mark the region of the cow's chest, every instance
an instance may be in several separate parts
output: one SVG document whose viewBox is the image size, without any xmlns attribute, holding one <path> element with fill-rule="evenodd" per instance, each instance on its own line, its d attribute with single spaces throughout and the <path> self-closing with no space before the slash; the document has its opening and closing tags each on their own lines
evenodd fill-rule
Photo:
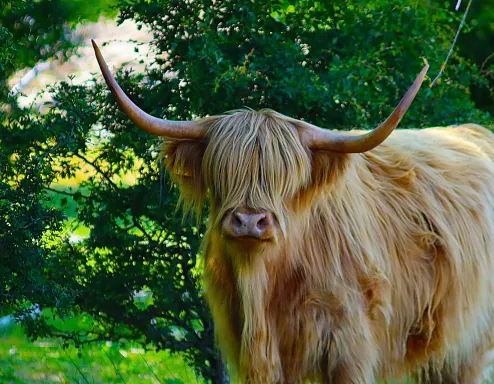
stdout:
<svg viewBox="0 0 494 384">
<path fill-rule="evenodd" d="M 267 357 L 271 361 L 278 361 L 284 378 L 321 378 L 322 372 L 327 372 L 331 370 L 330 365 L 336 364 L 337 357 L 334 353 L 334 340 L 335 330 L 340 329 L 344 322 L 345 313 L 342 302 L 338 297 L 328 291 L 308 287 L 306 281 L 300 280 L 295 277 L 278 286 L 273 286 L 271 291 L 266 297 L 266 323 L 269 335 L 266 339 L 266 343 L 265 350 L 272 351 L 273 356 Z"/>
</svg>

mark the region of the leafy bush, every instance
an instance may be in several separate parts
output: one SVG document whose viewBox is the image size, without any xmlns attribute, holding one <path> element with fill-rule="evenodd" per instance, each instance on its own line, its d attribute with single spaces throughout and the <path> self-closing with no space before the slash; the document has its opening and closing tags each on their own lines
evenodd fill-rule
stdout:
<svg viewBox="0 0 494 384">
<path fill-rule="evenodd" d="M 17 110 L 4 118 L 0 134 L 1 149 L 0 246 L 9 261 L 2 266 L 2 301 L 26 314 L 30 302 L 51 309 L 58 319 L 86 313 L 90 320 L 85 330 L 67 328 L 46 315 L 22 317 L 32 337 L 51 335 L 74 341 L 77 345 L 99 340 L 130 340 L 182 352 L 197 373 L 214 382 L 223 381 L 223 370 L 214 348 L 212 324 L 201 291 L 199 246 L 203 226 L 184 220 L 176 209 L 176 189 L 157 164 L 158 141 L 137 130 L 119 110 L 103 84 L 94 81 L 82 86 L 64 82 L 50 89 L 56 105 L 43 115 Z M 147 112 L 172 119 L 188 119 L 242 107 L 269 108 L 328 128 L 373 127 L 388 115 L 426 62 L 431 63 L 430 76 L 437 74 L 455 33 L 459 16 L 432 2 L 414 1 L 333 2 L 221 0 L 120 1 L 120 22 L 131 18 L 154 33 L 152 47 L 156 54 L 143 74 L 118 72 L 118 80 L 129 96 Z M 455 52 L 439 85 L 431 89 L 427 80 L 401 126 L 419 127 L 472 121 L 489 124 L 490 115 L 475 108 L 468 88 L 484 81 L 474 65 Z M 70 231 L 81 224 L 90 229 L 89 237 L 77 242 L 70 241 Z M 67 209 L 76 202 L 78 210 L 62 225 L 55 205 Z M 82 181 L 77 188 L 60 187 L 60 180 L 83 175 Z"/>
</svg>

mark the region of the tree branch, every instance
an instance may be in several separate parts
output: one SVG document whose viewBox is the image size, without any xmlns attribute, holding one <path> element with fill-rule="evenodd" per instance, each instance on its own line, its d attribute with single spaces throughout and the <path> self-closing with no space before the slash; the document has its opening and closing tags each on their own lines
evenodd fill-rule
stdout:
<svg viewBox="0 0 494 384">
<path fill-rule="evenodd" d="M 489 60 L 494 57 L 494 52 L 492 53 L 488 56 L 487 57 L 483 62 L 479 70 L 480 73 L 487 72 L 484 68 Z"/>
<path fill-rule="evenodd" d="M 65 191 L 59 190 L 52 188 L 48 187 L 44 187 L 44 189 L 55 193 L 64 195 L 72 197 L 76 194 L 73 193 L 70 193 Z"/>
<path fill-rule="evenodd" d="M 118 190 L 118 187 L 104 171 L 97 165 L 96 164 L 77 152 L 74 155 L 79 158 L 86 162 L 88 164 L 92 166 L 98 173 L 102 175 L 105 180 L 116 190 Z"/>
</svg>

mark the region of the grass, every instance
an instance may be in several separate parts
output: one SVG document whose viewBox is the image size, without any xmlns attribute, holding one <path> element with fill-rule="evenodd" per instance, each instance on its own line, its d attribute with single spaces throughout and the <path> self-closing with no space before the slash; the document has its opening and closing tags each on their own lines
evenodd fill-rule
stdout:
<svg viewBox="0 0 494 384">
<path fill-rule="evenodd" d="M 74 346 L 63 350 L 60 339 L 48 339 L 32 342 L 26 337 L 21 327 L 17 325 L 12 324 L 0 329 L 0 383 L 99 383 L 160 383 L 164 384 L 203 383 L 186 364 L 179 354 L 172 355 L 165 351 L 145 351 L 138 345 L 122 348 L 116 343 L 100 343 L 85 347 L 79 352 Z"/>
<path fill-rule="evenodd" d="M 48 339 L 32 342 L 26 337 L 20 326 L 13 324 L 0 329 L 0 383 L 4 384 L 11 383 L 20 384 L 81 383 L 102 384 L 106 383 L 147 384 L 204 384 L 203 380 L 197 378 L 192 370 L 178 354 L 172 355 L 165 351 L 145 351 L 137 345 L 123 348 L 116 343 L 100 343 L 84 347 L 80 352 L 74 347 L 63 349 L 59 340 L 55 339 Z M 414 384 L 411 380 L 406 384 Z M 391 382 L 387 384 L 397 384 L 397 382 Z M 485 381 L 489 383 L 494 381 Z"/>
</svg>

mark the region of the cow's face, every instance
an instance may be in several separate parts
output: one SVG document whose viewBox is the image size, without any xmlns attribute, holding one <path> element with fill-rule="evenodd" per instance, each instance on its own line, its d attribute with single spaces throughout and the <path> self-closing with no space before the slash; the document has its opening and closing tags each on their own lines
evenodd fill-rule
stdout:
<svg viewBox="0 0 494 384">
<path fill-rule="evenodd" d="M 203 121 L 207 126 L 207 138 L 203 141 L 172 141 L 166 148 L 168 170 L 179 184 L 185 204 L 202 206 L 206 198 L 210 203 L 210 229 L 223 244 L 238 251 L 260 251 L 286 240 L 289 221 L 305 219 L 303 207 L 311 204 L 306 197 L 313 188 L 315 182 L 319 185 L 328 180 L 330 173 L 326 168 L 327 161 L 320 167 L 322 153 L 330 154 L 324 151 L 312 151 L 301 141 L 299 128 L 291 121 L 273 111 L 241 111 Z"/>
<path fill-rule="evenodd" d="M 230 246 L 236 246 L 240 249 L 259 249 L 263 246 L 277 244 L 285 234 L 290 203 L 301 189 L 305 188 L 310 178 L 310 155 L 301 143 L 295 127 L 290 123 L 274 116 L 270 113 L 243 111 L 217 120 L 208 130 L 209 143 L 204 154 L 202 169 L 206 187 L 210 193 L 212 212 L 212 226 Z"/>
</svg>

